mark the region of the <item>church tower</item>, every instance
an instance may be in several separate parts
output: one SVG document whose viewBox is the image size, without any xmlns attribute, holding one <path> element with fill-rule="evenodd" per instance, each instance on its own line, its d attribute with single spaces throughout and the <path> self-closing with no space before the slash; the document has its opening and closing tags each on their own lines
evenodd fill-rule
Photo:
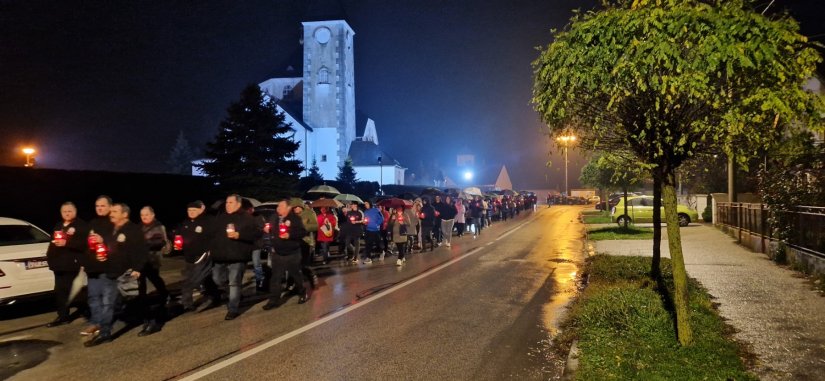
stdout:
<svg viewBox="0 0 825 381">
<path fill-rule="evenodd" d="M 303 22 L 303 121 L 317 133 L 316 160 L 325 178 L 334 178 L 346 159 L 351 142 L 356 139 L 355 116 L 353 29 L 343 20 L 317 21 Z"/>
</svg>

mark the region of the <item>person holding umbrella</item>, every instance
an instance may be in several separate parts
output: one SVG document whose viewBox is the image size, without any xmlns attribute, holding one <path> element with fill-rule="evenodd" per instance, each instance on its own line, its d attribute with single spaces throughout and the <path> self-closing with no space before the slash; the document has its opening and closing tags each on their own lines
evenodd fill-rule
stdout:
<svg viewBox="0 0 825 381">
<path fill-rule="evenodd" d="M 392 242 L 397 246 L 398 256 L 396 263 L 397 266 L 402 266 L 404 262 L 406 262 L 405 256 L 408 237 L 408 232 L 412 230 L 412 227 L 409 219 L 404 216 L 404 208 L 396 208 L 390 217 L 388 224 L 388 229 L 391 235 Z"/>
</svg>

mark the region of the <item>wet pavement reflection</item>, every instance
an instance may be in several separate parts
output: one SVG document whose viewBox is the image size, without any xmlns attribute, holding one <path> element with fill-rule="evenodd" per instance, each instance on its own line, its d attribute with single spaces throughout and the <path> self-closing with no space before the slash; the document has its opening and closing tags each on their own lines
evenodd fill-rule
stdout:
<svg viewBox="0 0 825 381">
<path fill-rule="evenodd" d="M 11 340 L 0 343 L 0 379 L 7 379 L 23 370 L 31 368 L 47 360 L 50 356 L 49 349 L 60 344 L 60 342 L 40 340 L 22 339 L 20 340 Z"/>
</svg>

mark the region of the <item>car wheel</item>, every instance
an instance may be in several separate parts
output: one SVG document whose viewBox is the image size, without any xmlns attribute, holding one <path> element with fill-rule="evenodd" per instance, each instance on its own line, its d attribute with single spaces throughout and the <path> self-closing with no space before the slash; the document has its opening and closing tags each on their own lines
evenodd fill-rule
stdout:
<svg viewBox="0 0 825 381">
<path fill-rule="evenodd" d="M 627 224 L 630 224 L 631 220 L 627 217 L 625 216 L 621 216 L 617 218 L 616 221 L 619 226 L 624 226 L 626 220 Z"/>
<path fill-rule="evenodd" d="M 689 225 L 691 221 L 688 215 L 681 213 L 679 214 L 678 215 L 678 223 L 680 227 L 684 227 Z"/>
</svg>

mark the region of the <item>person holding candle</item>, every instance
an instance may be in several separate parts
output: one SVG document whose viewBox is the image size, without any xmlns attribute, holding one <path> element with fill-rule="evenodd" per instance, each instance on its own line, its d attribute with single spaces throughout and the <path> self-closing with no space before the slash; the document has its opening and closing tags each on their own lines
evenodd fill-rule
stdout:
<svg viewBox="0 0 825 381">
<path fill-rule="evenodd" d="M 105 275 L 105 268 L 104 263 L 106 259 L 102 254 L 106 253 L 102 237 L 111 235 L 114 227 L 110 218 L 110 213 L 112 205 L 112 199 L 105 195 L 99 195 L 94 202 L 96 217 L 89 221 L 88 247 L 81 259 L 80 263 L 87 275 L 88 281 L 87 289 L 88 293 L 88 302 L 91 314 L 89 321 L 89 325 L 80 332 L 81 335 L 88 336 L 96 334 L 99 330 L 102 312 L 99 298 L 92 298 L 93 293 L 99 295 L 106 280 L 102 279 Z"/>
<path fill-rule="evenodd" d="M 181 223 L 175 231 L 175 241 L 184 258 L 184 267 L 183 274 L 185 278 L 181 286 L 181 294 L 180 301 L 184 312 L 192 312 L 196 310 L 193 298 L 193 291 L 203 285 L 205 290 L 205 295 L 209 298 L 204 309 L 220 304 L 220 294 L 212 278 L 213 263 L 209 251 L 211 241 L 218 232 L 215 225 L 213 217 L 204 213 L 206 207 L 202 201 L 198 200 L 187 204 L 187 219 Z"/>
<path fill-rule="evenodd" d="M 211 254 L 213 262 L 213 280 L 218 285 L 228 284 L 229 296 L 225 320 L 233 320 L 240 315 L 239 308 L 243 276 L 247 264 L 250 260 L 256 241 L 263 232 L 259 227 L 253 216 L 242 209 L 242 197 L 236 193 L 226 197 L 225 208 L 225 214 L 221 214 L 216 217 L 216 230 L 224 229 L 225 233 L 216 233 L 212 241 Z"/>
<path fill-rule="evenodd" d="M 103 263 L 103 273 L 97 278 L 99 282 L 95 290 L 89 283 L 89 305 L 98 305 L 100 313 L 99 320 L 99 334 L 91 340 L 85 342 L 83 346 L 90 347 L 112 341 L 112 331 L 115 304 L 119 295 L 118 288 L 118 278 L 122 276 L 130 276 L 137 280 L 140 276 L 140 271 L 148 260 L 148 248 L 141 227 L 129 220 L 130 208 L 124 203 L 115 203 L 110 210 L 110 219 L 113 225 L 113 230 L 110 234 L 102 236 L 103 244 L 108 252 L 106 259 Z"/>
<path fill-rule="evenodd" d="M 319 229 L 317 232 L 317 241 L 320 247 L 321 254 L 323 257 L 324 265 L 329 261 L 329 245 L 334 239 L 335 232 L 338 226 L 338 220 L 334 213 L 333 213 L 326 207 L 322 207 L 319 214 L 317 216 L 317 222 Z"/>
<path fill-rule="evenodd" d="M 61 205 L 60 210 L 62 221 L 55 226 L 52 240 L 46 254 L 49 267 L 54 274 L 55 291 L 55 303 L 58 317 L 46 326 L 53 327 L 71 322 L 69 310 L 71 288 L 74 280 L 79 275 L 80 265 L 79 260 L 87 249 L 87 242 L 88 226 L 81 220 L 77 219 L 77 208 L 73 202 L 66 202 Z"/>
<path fill-rule="evenodd" d="M 149 248 L 149 254 L 147 262 L 140 271 L 141 275 L 138 281 L 138 298 L 143 316 L 144 324 L 139 336 L 146 336 L 160 331 L 165 315 L 165 305 L 169 295 L 165 282 L 160 276 L 159 270 L 164 249 L 168 243 L 168 239 L 165 227 L 156 217 L 154 210 L 151 206 L 144 206 L 140 211 L 141 228 Z M 147 292 L 147 280 L 152 282 L 158 294 L 159 306 L 151 304 Z"/>
<path fill-rule="evenodd" d="M 366 245 L 363 256 L 363 263 L 368 264 L 372 262 L 372 255 L 373 247 L 377 247 L 380 252 L 380 260 L 384 259 L 385 254 L 380 231 L 384 221 L 384 218 L 382 213 L 377 206 L 375 206 L 369 201 L 365 201 L 364 221 L 366 229 L 365 237 Z"/>
<path fill-rule="evenodd" d="M 430 251 L 433 251 L 436 244 L 433 234 L 435 223 L 435 217 L 436 211 L 432 204 L 430 204 L 429 199 L 425 198 L 422 201 L 421 213 L 419 214 L 421 226 L 421 241 L 422 251 L 425 250 L 426 244 L 428 241 L 430 245 Z"/>
<path fill-rule="evenodd" d="M 396 265 L 401 267 L 406 260 L 405 257 L 407 241 L 408 240 L 407 236 L 408 232 L 413 230 L 410 219 L 406 217 L 402 208 L 396 208 L 390 218 L 388 224 L 388 229 L 391 233 L 392 242 L 396 245 L 398 254 Z"/>
<path fill-rule="evenodd" d="M 344 218 L 341 224 L 341 234 L 343 238 L 343 250 L 347 255 L 346 260 L 350 260 L 353 264 L 357 263 L 360 252 L 360 238 L 363 233 L 364 219 L 364 214 L 358 209 L 358 205 L 354 202 L 349 206 L 349 210 L 345 213 Z"/>
<path fill-rule="evenodd" d="M 281 296 L 282 292 L 282 281 L 285 273 L 288 272 L 295 282 L 295 292 L 299 297 L 299 304 L 305 303 L 311 298 L 304 284 L 303 274 L 301 270 L 301 245 L 307 232 L 301 219 L 290 205 L 288 200 L 284 199 L 278 203 L 275 215 L 271 217 L 269 230 L 264 232 L 270 234 L 273 251 L 270 255 L 270 260 L 272 264 L 272 276 L 270 282 L 270 295 L 269 300 L 263 307 L 264 311 L 276 308 L 283 304 L 284 300 Z"/>
</svg>

